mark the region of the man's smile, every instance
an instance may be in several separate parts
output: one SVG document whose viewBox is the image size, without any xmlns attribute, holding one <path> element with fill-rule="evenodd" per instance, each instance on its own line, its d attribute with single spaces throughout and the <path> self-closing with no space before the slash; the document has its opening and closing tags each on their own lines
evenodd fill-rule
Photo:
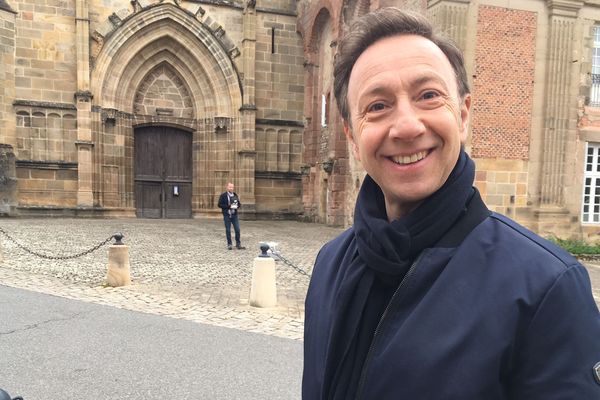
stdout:
<svg viewBox="0 0 600 400">
<path fill-rule="evenodd" d="M 410 155 L 403 155 L 393 156 L 389 157 L 390 160 L 397 164 L 403 165 L 410 164 L 417 162 L 423 159 L 429 154 L 429 150 L 424 150 L 426 151 L 421 151 L 414 153 Z"/>
</svg>

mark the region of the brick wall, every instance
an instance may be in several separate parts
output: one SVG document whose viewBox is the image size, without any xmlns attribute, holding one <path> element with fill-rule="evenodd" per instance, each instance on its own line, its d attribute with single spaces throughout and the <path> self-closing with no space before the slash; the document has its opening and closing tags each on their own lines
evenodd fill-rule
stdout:
<svg viewBox="0 0 600 400">
<path fill-rule="evenodd" d="M 499 158 L 525 160 L 529 158 L 530 129 L 532 109 L 535 59 L 536 25 L 537 13 L 489 6 L 479 6 L 477 33 L 477 45 L 475 57 L 476 66 L 473 85 L 472 155 L 477 158 Z"/>
</svg>

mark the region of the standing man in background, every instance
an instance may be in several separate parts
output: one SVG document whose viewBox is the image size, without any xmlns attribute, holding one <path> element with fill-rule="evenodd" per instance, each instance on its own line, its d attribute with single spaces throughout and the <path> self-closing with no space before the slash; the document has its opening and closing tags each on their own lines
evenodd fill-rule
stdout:
<svg viewBox="0 0 600 400">
<path fill-rule="evenodd" d="M 435 33 L 431 24 L 422 15 L 393 8 L 383 8 L 359 18 L 339 44 L 334 67 L 335 95 L 351 150 L 367 172 L 356 202 L 353 227 L 323 247 L 317 257 L 306 299 L 303 390 L 303 400 L 377 399 L 484 400 L 600 400 L 600 319 L 585 268 L 569 254 L 506 217 L 489 211 L 474 186 L 475 165 L 464 150 L 472 101 L 462 54 L 456 45 Z"/>
<path fill-rule="evenodd" d="M 232 250 L 231 225 L 233 225 L 235 233 L 236 248 L 242 250 L 246 248 L 241 245 L 240 229 L 239 224 L 238 211 L 241 206 L 241 203 L 238 195 L 234 191 L 234 183 L 229 182 L 226 187 L 226 191 L 220 195 L 218 205 L 222 210 L 224 221 L 228 250 Z"/>
</svg>

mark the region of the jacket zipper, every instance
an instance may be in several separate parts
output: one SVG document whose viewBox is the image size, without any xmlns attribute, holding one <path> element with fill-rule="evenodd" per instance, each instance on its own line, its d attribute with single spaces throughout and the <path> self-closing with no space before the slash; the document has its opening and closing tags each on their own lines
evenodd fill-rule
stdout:
<svg viewBox="0 0 600 400">
<path fill-rule="evenodd" d="M 410 278 L 414 273 L 418 264 L 426 250 L 421 252 L 417 258 L 413 263 L 399 284 L 392 296 L 381 317 L 375 330 L 365 361 L 363 365 L 360 379 L 355 399 L 360 400 L 362 397 L 362 393 L 366 378 L 366 372 L 368 368 L 368 365 L 373 355 L 375 344 L 383 326 L 384 321 L 389 314 L 400 292 Z"/>
</svg>

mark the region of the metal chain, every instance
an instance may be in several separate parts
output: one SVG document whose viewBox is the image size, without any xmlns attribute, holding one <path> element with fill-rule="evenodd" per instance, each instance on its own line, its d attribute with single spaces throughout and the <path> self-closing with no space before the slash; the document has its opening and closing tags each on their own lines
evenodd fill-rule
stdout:
<svg viewBox="0 0 600 400">
<path fill-rule="evenodd" d="M 97 250 L 111 241 L 115 235 L 112 235 L 92 248 L 76 254 L 65 256 L 53 256 L 37 252 L 30 249 L 20 243 L 8 234 L 5 230 L 0 227 L 0 233 L 4 235 L 7 239 L 13 243 L 18 247 L 24 251 L 35 256 L 46 259 L 55 260 L 65 260 L 77 258 L 91 253 Z"/>
<path fill-rule="evenodd" d="M 299 273 L 306 276 L 310 278 L 312 274 L 310 274 L 298 267 L 278 253 L 273 252 L 270 254 L 272 254 L 289 266 L 295 270 Z"/>
</svg>

